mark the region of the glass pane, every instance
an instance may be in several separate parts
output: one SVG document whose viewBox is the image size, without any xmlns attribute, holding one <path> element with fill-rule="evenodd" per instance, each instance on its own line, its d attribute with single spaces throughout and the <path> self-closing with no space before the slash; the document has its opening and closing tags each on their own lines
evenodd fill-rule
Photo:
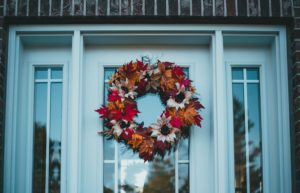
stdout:
<svg viewBox="0 0 300 193">
<path fill-rule="evenodd" d="M 178 180 L 179 191 L 181 193 L 189 193 L 189 164 L 180 164 L 179 163 L 178 168 L 179 182 Z"/>
<path fill-rule="evenodd" d="M 159 158 L 154 159 L 152 162 L 145 162 L 141 159 L 135 156 L 130 158 L 125 158 L 121 157 L 119 163 L 119 192 L 122 193 L 142 192 L 143 193 L 159 193 L 163 191 L 165 193 L 175 193 L 175 162 L 174 164 L 175 157 L 174 153 L 170 153 L 172 154 L 166 156 L 163 160 Z M 124 156 L 127 157 L 127 155 Z"/>
<path fill-rule="evenodd" d="M 51 79 L 62 79 L 62 68 L 58 67 L 59 68 L 51 68 Z"/>
<path fill-rule="evenodd" d="M 104 79 L 105 80 L 109 80 L 111 77 L 115 72 L 117 68 L 105 68 Z"/>
<path fill-rule="evenodd" d="M 153 122 L 154 124 L 158 118 L 165 109 L 165 107 L 163 106 L 159 97 L 159 95 L 155 94 L 148 93 L 148 94 L 141 97 L 137 98 L 137 103 L 138 109 L 140 112 L 135 120 L 139 123 L 144 122 L 145 127 L 146 126 L 150 126 Z"/>
<path fill-rule="evenodd" d="M 247 71 L 247 80 L 259 80 L 259 69 L 257 68 L 248 68 Z"/>
<path fill-rule="evenodd" d="M 60 191 L 60 186 L 61 164 L 61 139 L 62 117 L 62 83 L 52 83 L 51 86 L 50 110 L 50 125 L 49 154 L 50 152 L 49 159 L 49 192 L 52 193 L 59 193 Z"/>
<path fill-rule="evenodd" d="M 186 139 L 182 139 L 180 142 L 178 150 L 179 160 L 189 160 L 189 138 L 184 138 Z"/>
<path fill-rule="evenodd" d="M 234 127 L 234 147 L 235 153 L 234 151 L 235 161 L 235 183 L 236 193 L 242 193 L 246 192 L 247 183 L 246 172 L 246 155 L 245 128 L 245 120 L 244 99 L 244 85 L 239 83 L 239 84 L 234 83 L 232 88 L 233 92 L 233 119 Z"/>
<path fill-rule="evenodd" d="M 107 97 L 109 92 L 109 88 L 108 84 L 105 84 L 104 89 L 104 100 L 105 106 L 107 103 Z"/>
<path fill-rule="evenodd" d="M 37 67 L 39 68 L 35 68 L 35 79 L 47 79 L 48 77 L 48 68 L 42 67 Z"/>
<path fill-rule="evenodd" d="M 249 146 L 250 178 L 250 188 L 251 192 L 261 192 L 262 188 L 262 161 L 261 138 L 261 122 L 260 118 L 261 114 L 260 109 L 260 91 L 259 84 L 248 84 L 247 86 L 248 92 L 247 90 L 248 100 L 248 122 L 249 142 Z"/>
<path fill-rule="evenodd" d="M 104 160 L 114 160 L 115 150 L 114 151 L 115 147 L 115 142 L 113 140 L 109 140 L 105 139 L 103 141 L 104 148 L 103 146 L 104 150 Z"/>
<path fill-rule="evenodd" d="M 243 68 L 232 68 L 232 79 L 235 80 L 243 80 Z"/>
<path fill-rule="evenodd" d="M 103 182 L 104 186 L 103 184 L 103 192 L 106 193 L 113 193 L 114 191 L 114 164 L 108 163 L 106 164 L 104 164 L 103 169 L 103 175 L 104 175 Z"/>
<path fill-rule="evenodd" d="M 46 156 L 46 140 L 47 136 L 46 135 L 47 113 L 47 83 L 35 83 L 34 98 L 34 144 L 33 167 L 33 193 L 40 193 L 45 191 L 45 180 Z"/>
</svg>

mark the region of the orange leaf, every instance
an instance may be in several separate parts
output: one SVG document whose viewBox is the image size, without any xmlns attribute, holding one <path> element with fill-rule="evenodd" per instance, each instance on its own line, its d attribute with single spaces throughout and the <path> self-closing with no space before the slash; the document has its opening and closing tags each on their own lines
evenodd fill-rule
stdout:
<svg viewBox="0 0 300 193">
<path fill-rule="evenodd" d="M 128 144 L 132 146 L 133 149 L 138 149 L 143 142 L 143 137 L 141 135 L 137 134 L 133 134 L 131 139 L 132 140 L 128 141 Z"/>
</svg>

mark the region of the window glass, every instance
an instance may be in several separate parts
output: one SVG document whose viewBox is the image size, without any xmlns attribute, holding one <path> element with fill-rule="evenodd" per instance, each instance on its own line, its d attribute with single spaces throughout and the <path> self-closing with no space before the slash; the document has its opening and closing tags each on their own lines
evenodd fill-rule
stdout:
<svg viewBox="0 0 300 193">
<path fill-rule="evenodd" d="M 48 77 L 48 68 L 41 67 L 37 67 L 36 69 L 35 67 L 35 79 L 47 79 Z"/>
<path fill-rule="evenodd" d="M 235 80 L 243 80 L 243 70 L 244 69 L 240 68 L 234 67 L 236 68 L 232 68 L 232 79 Z"/>
<path fill-rule="evenodd" d="M 42 68 L 35 68 L 34 98 L 34 143 L 33 166 L 33 193 L 47 192 L 52 193 L 60 193 L 61 171 L 61 141 L 62 119 L 62 81 L 57 81 L 53 82 L 51 77 L 53 74 L 52 70 L 56 71 L 57 74 L 62 74 L 62 68 L 51 68 L 46 67 Z"/>
<path fill-rule="evenodd" d="M 235 192 L 238 193 L 262 192 L 262 159 L 261 136 L 261 122 L 260 97 L 259 68 L 244 68 L 238 70 L 242 72 L 243 79 L 243 83 L 232 83 L 233 101 L 233 118 L 234 140 L 235 173 Z M 237 69 L 233 69 L 232 72 L 237 71 Z M 232 77 L 236 77 L 233 74 Z"/>
</svg>

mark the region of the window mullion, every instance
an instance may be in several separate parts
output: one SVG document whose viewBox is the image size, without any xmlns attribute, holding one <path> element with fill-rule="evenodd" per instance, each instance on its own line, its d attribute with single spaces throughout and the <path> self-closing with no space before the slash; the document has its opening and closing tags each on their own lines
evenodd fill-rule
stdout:
<svg viewBox="0 0 300 193">
<path fill-rule="evenodd" d="M 246 175 L 247 189 L 247 193 L 250 193 L 250 176 L 249 165 L 250 167 L 249 160 L 249 135 L 248 115 L 248 104 L 247 87 L 247 81 L 246 72 L 246 68 L 244 68 L 243 70 L 244 84 L 243 82 L 244 91 L 244 95 L 245 101 L 244 99 L 245 116 L 245 133 L 246 157 Z"/>
<path fill-rule="evenodd" d="M 48 68 L 48 72 L 47 87 L 47 114 L 46 137 L 46 166 L 45 189 L 45 193 L 48 193 L 49 189 L 49 182 L 48 184 L 49 178 L 49 149 L 50 127 L 50 104 L 51 86 L 51 79 L 50 81 L 51 73 L 50 68 Z"/>
<path fill-rule="evenodd" d="M 118 154 L 119 146 L 117 142 L 113 142 L 115 143 L 115 160 L 114 167 L 115 173 L 115 177 L 114 181 L 115 179 L 114 188 L 114 193 L 118 193 L 119 192 L 118 187 L 119 189 L 118 183 L 119 175 L 118 168 L 119 158 Z"/>
<path fill-rule="evenodd" d="M 179 180 L 178 177 L 179 179 L 178 170 L 178 163 L 179 165 L 178 158 L 178 149 L 176 149 L 175 156 L 175 193 L 177 193 L 180 191 L 178 190 L 179 188 L 178 182 Z"/>
</svg>

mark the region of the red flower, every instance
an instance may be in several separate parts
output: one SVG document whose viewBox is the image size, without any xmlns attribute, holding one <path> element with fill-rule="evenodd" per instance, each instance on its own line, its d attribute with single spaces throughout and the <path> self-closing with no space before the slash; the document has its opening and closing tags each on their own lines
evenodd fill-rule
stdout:
<svg viewBox="0 0 300 193">
<path fill-rule="evenodd" d="M 130 128 L 125 128 L 127 129 L 124 129 L 121 135 L 122 138 L 127 141 L 131 140 L 133 133 L 134 135 L 134 130 Z"/>
<path fill-rule="evenodd" d="M 171 121 L 170 119 L 170 123 L 173 127 L 177 128 L 180 128 L 182 126 L 182 122 L 180 118 L 178 117 L 174 117 L 176 116 L 172 117 Z"/>
<path fill-rule="evenodd" d="M 172 74 L 173 74 L 177 77 L 179 77 L 184 76 L 184 72 L 182 67 L 177 66 L 172 69 Z"/>
<path fill-rule="evenodd" d="M 99 113 L 101 116 L 99 117 L 104 118 L 108 118 L 109 114 L 109 111 L 107 107 L 103 105 L 102 107 L 96 110 L 95 111 Z"/>
<path fill-rule="evenodd" d="M 122 98 L 120 98 L 118 90 L 110 90 L 108 97 L 108 101 L 112 102 L 116 100 L 120 100 Z"/>
</svg>

